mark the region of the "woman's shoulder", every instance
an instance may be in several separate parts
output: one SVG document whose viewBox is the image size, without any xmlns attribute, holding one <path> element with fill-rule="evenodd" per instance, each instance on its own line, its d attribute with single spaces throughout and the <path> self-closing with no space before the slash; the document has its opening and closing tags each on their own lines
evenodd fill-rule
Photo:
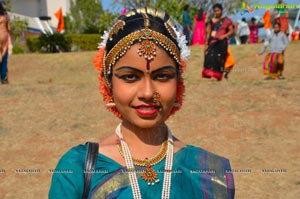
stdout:
<svg viewBox="0 0 300 199">
<path fill-rule="evenodd" d="M 85 158 L 87 150 L 87 144 L 80 144 L 78 145 L 73 147 L 66 152 L 65 153 L 60 159 L 58 165 L 71 165 L 75 163 L 80 163 L 80 166 L 85 160 Z"/>
<path fill-rule="evenodd" d="M 225 22 L 229 24 L 233 24 L 231 19 L 229 17 L 225 16 L 224 19 L 225 17 Z"/>
<path fill-rule="evenodd" d="M 227 158 L 209 151 L 202 148 L 191 145 L 187 145 L 186 147 L 181 150 L 184 159 L 194 160 L 198 162 L 204 162 L 208 163 L 212 162 L 224 165 L 229 163 L 229 161 Z"/>
</svg>

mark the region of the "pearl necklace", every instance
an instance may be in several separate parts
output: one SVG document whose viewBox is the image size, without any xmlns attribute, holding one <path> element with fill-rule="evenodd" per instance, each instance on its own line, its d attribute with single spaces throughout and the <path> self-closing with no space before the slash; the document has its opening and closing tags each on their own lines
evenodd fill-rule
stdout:
<svg viewBox="0 0 300 199">
<path fill-rule="evenodd" d="M 139 184 L 138 186 L 138 181 L 132 157 L 128 146 L 124 139 L 122 134 L 121 131 L 121 124 L 119 124 L 116 129 L 116 133 L 119 138 L 120 139 L 122 148 L 124 155 L 126 166 L 128 171 L 133 195 L 134 199 L 142 199 Z M 170 194 L 171 180 L 172 169 L 173 159 L 173 139 L 171 131 L 170 131 L 168 127 L 168 147 L 167 151 L 165 167 L 163 185 L 162 193 L 161 198 L 164 199 L 169 199 Z"/>
<path fill-rule="evenodd" d="M 155 156 L 149 159 L 147 158 L 144 160 L 137 159 L 133 157 L 132 158 L 134 165 L 144 167 L 143 171 L 141 175 L 142 179 L 149 185 L 147 186 L 153 186 L 158 183 L 161 182 L 159 181 L 157 173 L 152 167 L 153 166 L 157 164 L 164 159 L 165 159 L 167 152 L 168 144 L 168 140 L 164 141 L 158 154 Z M 121 144 L 122 143 L 118 142 L 118 148 L 121 155 L 124 159 L 124 156 Z"/>
</svg>

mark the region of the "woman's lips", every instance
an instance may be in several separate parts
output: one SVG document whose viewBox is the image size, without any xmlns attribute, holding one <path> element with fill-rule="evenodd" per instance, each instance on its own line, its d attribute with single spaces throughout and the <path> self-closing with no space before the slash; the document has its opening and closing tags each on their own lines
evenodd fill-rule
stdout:
<svg viewBox="0 0 300 199">
<path fill-rule="evenodd" d="M 132 107 L 135 108 L 136 112 L 141 116 L 145 117 L 149 116 L 147 117 L 154 116 L 158 111 L 159 109 L 160 108 L 154 105 L 138 105 L 140 106 L 136 106 Z"/>
</svg>

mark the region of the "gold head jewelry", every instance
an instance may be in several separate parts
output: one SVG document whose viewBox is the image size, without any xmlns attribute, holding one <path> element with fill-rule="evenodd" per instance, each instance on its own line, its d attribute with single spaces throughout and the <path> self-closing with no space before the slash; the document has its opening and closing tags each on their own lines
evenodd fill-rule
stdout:
<svg viewBox="0 0 300 199">
<path fill-rule="evenodd" d="M 121 20 L 118 20 L 113 26 L 110 32 L 109 33 L 109 40 L 112 40 L 113 35 L 117 34 L 120 30 L 122 30 L 125 25 L 125 22 Z"/>
<path fill-rule="evenodd" d="M 166 13 L 153 8 L 139 8 L 129 12 L 124 17 L 129 17 L 138 14 L 142 14 L 144 21 L 144 28 L 140 30 L 131 33 L 119 40 L 109 52 L 105 51 L 105 57 L 103 65 L 104 65 L 103 75 L 105 79 L 106 86 L 111 90 L 110 76 L 112 68 L 119 59 L 126 54 L 127 50 L 131 48 L 131 46 L 138 42 L 141 44 L 138 50 L 138 55 L 143 56 L 147 60 L 146 71 L 149 72 L 150 70 L 150 62 L 156 55 L 157 51 L 157 46 L 161 47 L 169 53 L 180 67 L 181 62 L 180 57 L 180 50 L 178 46 L 169 38 L 165 35 L 156 31 L 151 29 L 150 19 L 148 14 L 154 17 L 158 17 L 164 20 Z M 125 21 L 120 19 L 112 28 L 109 33 L 109 39 L 111 40 L 113 36 L 123 29 L 126 25 Z M 176 40 L 177 36 L 173 28 L 174 25 L 171 19 L 169 19 L 163 24 L 173 39 Z"/>
<path fill-rule="evenodd" d="M 106 82 L 107 83 L 109 82 L 108 77 L 111 73 L 112 68 L 117 61 L 123 56 L 124 56 L 129 48 L 137 41 L 141 42 L 144 40 L 148 42 L 153 41 L 150 45 L 154 45 L 153 44 L 161 46 L 163 48 L 172 55 L 176 62 L 180 65 L 180 52 L 178 48 L 174 42 L 164 35 L 160 33 L 150 29 L 143 29 L 138 31 L 137 31 L 130 34 L 126 36 L 117 43 L 107 54 L 105 60 L 104 71 L 104 77 L 107 79 Z M 153 47 L 150 46 L 148 50 L 147 46 L 145 42 L 140 49 L 140 53 L 144 54 L 148 59 L 152 59 L 156 52 Z M 112 88 L 111 87 L 110 83 L 106 85 L 110 88 Z M 143 48 L 147 48 L 144 50 L 143 52 Z M 147 40 L 144 39 L 147 38 Z"/>
</svg>

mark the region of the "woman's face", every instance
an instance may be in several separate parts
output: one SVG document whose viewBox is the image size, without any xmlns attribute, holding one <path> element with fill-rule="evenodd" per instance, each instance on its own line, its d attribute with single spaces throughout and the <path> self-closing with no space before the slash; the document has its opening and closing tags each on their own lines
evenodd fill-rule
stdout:
<svg viewBox="0 0 300 199">
<path fill-rule="evenodd" d="M 176 98 L 177 78 L 176 66 L 175 62 L 168 54 L 165 50 L 157 46 L 156 47 L 157 54 L 150 63 L 150 71 L 148 74 L 146 68 L 147 62 L 144 56 L 139 56 L 137 52 L 140 44 L 134 44 L 123 57 L 119 59 L 113 68 L 112 85 L 112 91 L 113 97 L 116 107 L 123 117 L 123 120 L 130 123 L 135 126 L 142 128 L 151 128 L 164 122 L 172 109 Z M 160 104 L 154 104 L 153 94 L 154 92 L 158 92 L 160 96 Z"/>
<path fill-rule="evenodd" d="M 216 7 L 215 9 L 214 7 L 214 13 L 216 18 L 220 18 L 222 15 L 222 10 L 220 8 Z"/>
</svg>

